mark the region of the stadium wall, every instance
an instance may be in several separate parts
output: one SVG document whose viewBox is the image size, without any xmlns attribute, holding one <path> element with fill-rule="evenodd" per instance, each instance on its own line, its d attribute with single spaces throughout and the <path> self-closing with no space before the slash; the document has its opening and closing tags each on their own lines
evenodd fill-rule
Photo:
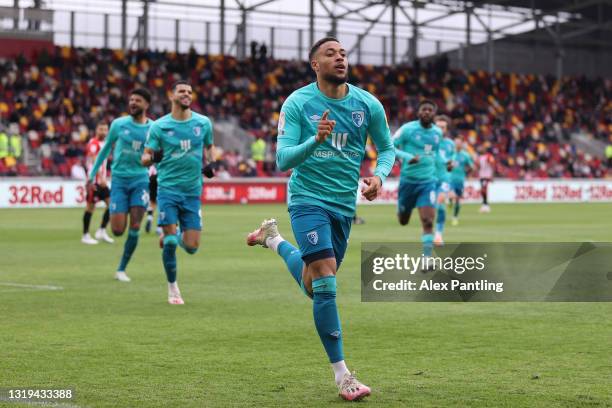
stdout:
<svg viewBox="0 0 612 408">
<path fill-rule="evenodd" d="M 568 180 L 515 181 L 505 180 L 495 180 L 489 187 L 489 202 L 494 203 L 541 203 L 612 202 L 612 180 L 572 179 Z M 85 203 L 85 185 L 81 181 L 44 178 L 0 179 L 0 208 L 68 208 L 83 207 Z M 224 181 L 211 181 L 205 183 L 201 201 L 205 204 L 236 204 L 285 203 L 287 199 L 287 179 L 279 178 L 258 179 L 249 178 Z M 397 191 L 400 182 L 396 179 L 388 179 L 378 200 L 369 202 L 360 197 L 357 204 L 395 204 L 397 200 Z M 480 202 L 480 186 L 478 180 L 468 180 L 465 185 L 464 202 L 471 203 Z"/>
</svg>

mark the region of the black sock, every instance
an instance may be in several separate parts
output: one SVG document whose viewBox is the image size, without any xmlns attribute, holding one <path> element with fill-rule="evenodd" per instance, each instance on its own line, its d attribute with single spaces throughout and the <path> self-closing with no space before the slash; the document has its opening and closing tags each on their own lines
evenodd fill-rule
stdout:
<svg viewBox="0 0 612 408">
<path fill-rule="evenodd" d="M 83 234 L 85 234 L 89 232 L 90 223 L 92 215 L 92 213 L 85 211 L 83 217 Z"/>
<path fill-rule="evenodd" d="M 105 229 L 109 221 L 110 216 L 109 215 L 109 209 L 107 208 L 104 213 L 103 216 L 102 222 L 100 227 L 102 228 L 100 229 Z"/>
<path fill-rule="evenodd" d="M 150 207 L 148 210 L 147 208 L 147 215 L 149 215 L 149 216 L 153 215 L 153 211 Z"/>
</svg>

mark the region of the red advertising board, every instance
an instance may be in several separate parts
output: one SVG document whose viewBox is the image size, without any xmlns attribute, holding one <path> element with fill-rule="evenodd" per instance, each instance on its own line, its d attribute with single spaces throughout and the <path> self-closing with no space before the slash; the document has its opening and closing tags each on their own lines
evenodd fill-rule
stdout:
<svg viewBox="0 0 612 408">
<path fill-rule="evenodd" d="M 202 194 L 202 202 L 206 204 L 235 204 L 272 203 L 285 203 L 287 199 L 286 186 L 285 180 L 281 180 L 274 182 L 260 182 L 256 181 L 242 182 L 230 182 L 232 181 L 223 182 L 205 183 Z"/>
</svg>

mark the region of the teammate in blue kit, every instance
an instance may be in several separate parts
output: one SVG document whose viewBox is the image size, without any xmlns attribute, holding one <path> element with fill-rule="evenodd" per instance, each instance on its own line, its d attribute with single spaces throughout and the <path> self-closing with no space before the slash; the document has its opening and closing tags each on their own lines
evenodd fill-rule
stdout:
<svg viewBox="0 0 612 408">
<path fill-rule="evenodd" d="M 396 132 L 393 139 L 397 157 L 402 160 L 398 198 L 398 220 L 401 225 L 408 225 L 413 208 L 418 208 L 423 230 L 421 237 L 423 245 L 423 256 L 428 257 L 432 256 L 433 244 L 433 223 L 435 215 L 436 197 L 437 169 L 440 165 L 439 146 L 442 140 L 442 130 L 433 123 L 437 108 L 435 103 L 429 100 L 424 100 L 419 103 L 417 111 L 418 120 L 409 122 L 401 126 Z"/>
<path fill-rule="evenodd" d="M 189 254 L 195 254 L 199 247 L 201 228 L 201 206 L 203 149 L 205 149 L 210 163 L 213 153 L 213 127 L 209 118 L 190 109 L 193 97 L 192 85 L 185 81 L 178 81 L 173 84 L 171 94 L 172 112 L 152 123 L 142 159 L 142 163 L 147 166 L 157 162 L 158 186 L 157 202 L 159 216 L 158 225 L 162 227 L 162 259 L 168 282 L 168 303 L 175 305 L 184 304 L 177 282 L 177 272 L 176 251 L 178 245 Z M 176 230 L 179 224 L 182 232 L 179 237 Z M 210 167 L 204 171 L 211 172 Z"/>
<path fill-rule="evenodd" d="M 393 164 L 395 157 L 384 110 L 380 102 L 371 94 L 347 83 L 348 73 L 347 52 L 336 38 L 326 37 L 314 44 L 308 56 L 318 80 L 292 93 L 282 106 L 278 126 L 277 165 L 283 171 L 293 169 L 288 188 L 289 198 L 288 207 L 292 227 L 299 249 L 280 236 L 275 219 L 264 220 L 260 227 L 247 236 L 247 245 L 260 245 L 270 248 L 282 257 L 292 276 L 308 297 L 312 298 L 315 326 L 333 369 L 340 396 L 347 400 L 358 400 L 370 394 L 370 388 L 359 382 L 349 371 L 344 361 L 342 332 L 336 304 L 336 274 L 345 254 L 354 213 L 360 173 L 360 165 L 364 156 L 367 137 L 370 136 L 378 151 L 377 166 L 373 177 L 366 178 L 361 193 L 367 200 L 375 200 Z"/>
<path fill-rule="evenodd" d="M 110 196 L 111 229 L 114 235 L 119 236 L 124 233 L 127 225 L 127 217 L 129 211 L 129 229 L 120 263 L 115 274 L 116 279 L 122 282 L 129 282 L 130 280 L 125 271 L 138 243 L 140 225 L 149 200 L 149 191 L 148 170 L 140 163 L 140 158 L 143 152 L 147 133 L 152 122 L 147 116 L 147 110 L 151 101 L 150 93 L 146 89 L 141 88 L 133 90 L 130 94 L 128 106 L 129 115 L 114 120 L 111 125 L 107 141 L 97 157 L 92 170 L 89 175 L 89 182 L 92 183 L 99 168 L 105 161 L 114 145 L 112 168 L 112 186 Z"/>
<path fill-rule="evenodd" d="M 453 168 L 450 174 L 450 182 L 451 188 L 454 193 L 454 215 L 452 221 L 452 226 L 457 226 L 459 223 L 459 214 L 461 206 L 461 199 L 463 198 L 464 184 L 468 173 L 472 170 L 474 163 L 472 156 L 467 152 L 465 144 L 466 142 L 460 138 L 455 139 L 456 148 L 456 152 L 455 154 Z"/>
<path fill-rule="evenodd" d="M 436 226 L 434 241 L 434 245 L 443 245 L 443 235 L 446 219 L 446 204 L 449 198 L 450 188 L 450 171 L 455 153 L 455 144 L 453 140 L 448 137 L 451 121 L 449 117 L 445 115 L 439 115 L 435 117 L 435 124 L 442 130 L 443 138 L 440 143 L 439 152 L 439 158 L 441 162 L 437 168 L 437 203 Z"/>
</svg>

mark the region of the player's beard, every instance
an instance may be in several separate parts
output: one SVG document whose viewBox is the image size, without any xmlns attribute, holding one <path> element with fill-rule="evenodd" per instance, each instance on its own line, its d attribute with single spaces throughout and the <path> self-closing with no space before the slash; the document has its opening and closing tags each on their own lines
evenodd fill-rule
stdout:
<svg viewBox="0 0 612 408">
<path fill-rule="evenodd" d="M 425 118 L 421 117 L 419 119 L 422 125 L 429 127 L 433 122 L 433 118 Z"/>
<path fill-rule="evenodd" d="M 189 109 L 191 105 L 192 101 L 193 100 L 189 100 L 189 102 L 185 103 L 183 103 L 179 98 L 176 102 L 179 108 L 184 111 Z"/>
<path fill-rule="evenodd" d="M 348 80 L 348 73 L 343 76 L 339 76 L 332 74 L 327 74 L 323 75 L 323 80 L 332 84 L 337 85 L 341 85 L 345 84 Z"/>
<path fill-rule="evenodd" d="M 144 111 L 142 108 L 138 108 L 136 107 L 134 108 L 130 108 L 130 114 L 133 118 L 137 118 L 141 117 Z"/>
</svg>

